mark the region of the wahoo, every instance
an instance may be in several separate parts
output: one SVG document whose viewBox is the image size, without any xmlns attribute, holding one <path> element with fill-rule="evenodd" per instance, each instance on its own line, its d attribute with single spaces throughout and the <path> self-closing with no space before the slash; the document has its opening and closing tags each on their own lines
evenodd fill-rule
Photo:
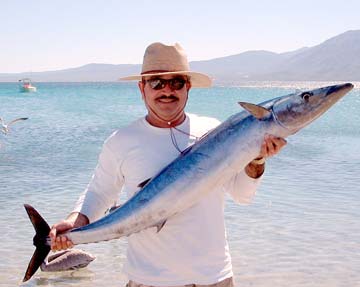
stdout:
<svg viewBox="0 0 360 287">
<path fill-rule="evenodd" d="M 75 245 L 110 240 L 133 234 L 147 228 L 156 226 L 159 233 L 168 218 L 184 211 L 194 205 L 216 187 L 220 187 L 228 181 L 258 155 L 265 135 L 270 134 L 284 138 L 295 133 L 316 119 L 353 88 L 353 84 L 347 83 L 339 85 L 330 86 L 304 92 L 299 92 L 267 101 L 257 105 L 243 102 L 239 103 L 245 110 L 233 115 L 215 129 L 208 133 L 192 146 L 182 152 L 180 156 L 163 169 L 154 177 L 145 181 L 140 185 L 141 189 L 123 205 L 102 218 L 88 225 L 71 230 L 65 234 Z M 34 208 L 29 205 L 25 204 L 25 208 L 36 231 L 33 241 L 36 249 L 25 274 L 23 281 L 29 280 L 44 260 L 50 251 L 49 226 Z"/>
</svg>

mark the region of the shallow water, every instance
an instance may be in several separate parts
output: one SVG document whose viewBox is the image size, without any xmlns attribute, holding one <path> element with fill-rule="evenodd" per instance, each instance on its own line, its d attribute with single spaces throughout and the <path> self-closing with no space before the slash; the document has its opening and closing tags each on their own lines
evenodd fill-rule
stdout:
<svg viewBox="0 0 360 287">
<path fill-rule="evenodd" d="M 226 208 L 226 221 L 237 286 L 360 286 L 360 116 L 360 103 L 359 90 L 355 89 L 313 124 L 288 139 L 288 145 L 277 157 L 269 160 L 263 182 L 252 204 L 239 206 L 228 200 Z M 33 229 L 23 207 L 23 202 L 35 206 L 50 225 L 66 216 L 91 177 L 102 143 L 113 130 L 145 114 L 145 109 L 135 85 L 115 83 L 37 83 L 38 93 L 20 94 L 15 83 L 0 83 L 0 116 L 9 121 L 18 117 L 30 117 L 27 121 L 16 123 L 8 136 L 0 135 L 0 220 L 1 228 L 0 241 L 0 286 L 14 286 L 20 282 L 34 249 L 32 245 Z M 80 247 L 98 257 L 84 270 L 58 273 L 43 273 L 39 271 L 25 286 L 122 286 L 127 282 L 121 268 L 125 257 L 126 240 L 122 239 L 108 242 L 84 245 Z M 237 101 L 258 102 L 290 93 L 296 88 L 256 87 L 216 87 L 212 89 L 191 90 L 187 111 L 203 115 L 214 116 L 222 120 L 239 110 Z"/>
</svg>

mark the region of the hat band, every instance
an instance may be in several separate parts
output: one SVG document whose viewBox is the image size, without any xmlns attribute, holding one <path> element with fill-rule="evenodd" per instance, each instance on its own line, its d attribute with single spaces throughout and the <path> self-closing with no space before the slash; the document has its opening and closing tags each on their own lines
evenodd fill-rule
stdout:
<svg viewBox="0 0 360 287">
<path fill-rule="evenodd" d="M 151 71 L 146 71 L 141 73 L 141 75 L 151 74 L 162 73 L 170 73 L 177 72 L 177 71 L 161 70 L 149 70 Z M 181 72 L 180 70 L 179 72 Z"/>
</svg>

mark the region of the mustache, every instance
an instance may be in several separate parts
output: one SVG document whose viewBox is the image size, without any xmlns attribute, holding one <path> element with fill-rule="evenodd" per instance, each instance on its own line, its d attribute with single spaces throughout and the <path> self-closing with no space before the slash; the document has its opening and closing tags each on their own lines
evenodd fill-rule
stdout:
<svg viewBox="0 0 360 287">
<path fill-rule="evenodd" d="M 156 98 L 156 100 L 166 99 L 177 100 L 178 100 L 178 97 L 177 97 L 173 95 L 165 96 L 167 95 L 162 95 Z"/>
</svg>

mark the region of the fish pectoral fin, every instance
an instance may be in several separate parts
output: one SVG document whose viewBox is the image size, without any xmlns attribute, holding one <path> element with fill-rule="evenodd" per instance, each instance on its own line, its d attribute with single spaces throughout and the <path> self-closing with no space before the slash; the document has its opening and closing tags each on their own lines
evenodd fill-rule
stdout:
<svg viewBox="0 0 360 287">
<path fill-rule="evenodd" d="M 152 178 L 149 178 L 145 180 L 139 184 L 138 185 L 139 188 L 143 188 Z"/>
<path fill-rule="evenodd" d="M 271 115 L 271 111 L 261 106 L 255 104 L 244 102 L 239 102 L 239 106 L 240 105 L 246 110 L 250 113 L 256 118 L 258 119 L 262 119 L 267 117 Z"/>
<path fill-rule="evenodd" d="M 71 251 L 69 250 L 64 250 L 64 251 L 56 253 L 52 255 L 49 255 L 47 259 L 48 263 L 49 263 L 59 257 L 62 256 L 67 253 Z"/>
<path fill-rule="evenodd" d="M 164 226 L 166 222 L 166 220 L 165 220 L 161 222 L 160 222 L 154 226 L 157 227 L 157 233 L 160 232 L 160 231 Z"/>
</svg>

